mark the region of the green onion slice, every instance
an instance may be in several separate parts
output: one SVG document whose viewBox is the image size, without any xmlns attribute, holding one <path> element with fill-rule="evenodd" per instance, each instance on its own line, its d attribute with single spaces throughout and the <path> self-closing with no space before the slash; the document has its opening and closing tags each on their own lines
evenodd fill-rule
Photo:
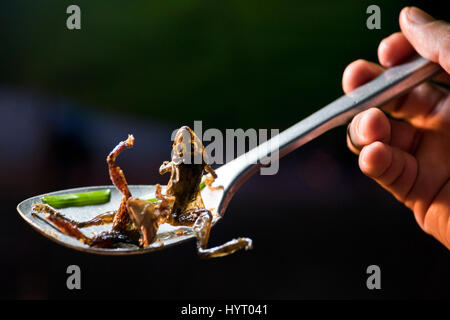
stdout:
<svg viewBox="0 0 450 320">
<path fill-rule="evenodd" d="M 46 196 L 41 199 L 43 203 L 47 204 L 56 209 L 77 206 L 81 206 L 102 204 L 108 202 L 110 199 L 110 189 L 104 190 L 98 190 L 89 192 L 77 193 L 64 194 L 51 196 Z"/>
</svg>

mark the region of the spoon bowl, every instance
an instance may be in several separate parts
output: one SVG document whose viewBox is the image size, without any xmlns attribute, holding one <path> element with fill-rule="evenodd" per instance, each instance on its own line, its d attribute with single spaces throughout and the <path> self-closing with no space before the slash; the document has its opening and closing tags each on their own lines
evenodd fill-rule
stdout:
<svg viewBox="0 0 450 320">
<path fill-rule="evenodd" d="M 104 204 L 78 207 L 70 207 L 57 210 L 72 220 L 81 221 L 87 221 L 99 214 L 116 210 L 119 206 L 123 196 L 115 187 L 111 186 L 96 186 L 68 189 L 36 196 L 27 199 L 23 201 L 17 206 L 17 210 L 24 220 L 28 222 L 32 227 L 45 236 L 61 245 L 82 251 L 96 254 L 111 255 L 121 255 L 142 254 L 162 249 L 195 238 L 191 227 L 179 226 L 175 227 L 165 223 L 159 227 L 156 240 L 146 248 L 142 248 L 131 244 L 124 244 L 117 248 L 97 248 L 91 247 L 74 238 L 62 233 L 46 220 L 39 214 L 33 214 L 32 205 L 42 203 L 41 199 L 45 196 L 73 193 L 87 192 L 92 191 L 109 189 L 111 193 L 110 201 Z M 130 185 L 129 188 L 133 196 L 144 199 L 154 198 L 155 185 Z M 111 224 L 96 226 L 81 229 L 83 233 L 89 236 L 105 231 L 110 230 Z M 211 199 L 207 196 L 214 194 L 210 190 L 206 190 L 204 198 L 209 201 L 204 202 L 211 204 Z M 220 217 L 212 211 L 214 216 L 213 225 L 219 221 Z"/>
</svg>

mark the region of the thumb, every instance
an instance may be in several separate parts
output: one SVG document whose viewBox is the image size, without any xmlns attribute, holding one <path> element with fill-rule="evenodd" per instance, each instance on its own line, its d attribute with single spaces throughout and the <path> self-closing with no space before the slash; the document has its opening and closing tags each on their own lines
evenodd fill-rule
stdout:
<svg viewBox="0 0 450 320">
<path fill-rule="evenodd" d="M 450 74 L 450 24 L 444 21 L 435 19 L 423 11 L 415 7 L 405 7 L 400 14 L 400 26 L 403 33 L 418 53 L 425 58 L 440 64 L 446 72 Z"/>
</svg>

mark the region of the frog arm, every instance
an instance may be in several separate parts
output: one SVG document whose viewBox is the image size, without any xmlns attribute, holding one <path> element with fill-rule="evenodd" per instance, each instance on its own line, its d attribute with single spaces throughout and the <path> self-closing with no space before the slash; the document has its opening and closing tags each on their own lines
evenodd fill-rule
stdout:
<svg viewBox="0 0 450 320">
<path fill-rule="evenodd" d="M 162 165 L 161 165 L 159 169 L 159 173 L 162 175 L 168 172 L 171 172 L 172 170 L 172 162 L 166 161 L 164 161 Z"/>
<path fill-rule="evenodd" d="M 205 171 L 206 171 L 212 176 L 213 180 L 212 182 L 217 178 L 217 174 L 216 174 L 214 169 L 208 164 L 206 164 L 205 167 Z"/>
<path fill-rule="evenodd" d="M 207 186 L 209 190 L 214 191 L 219 190 L 223 190 L 223 186 L 212 187 L 212 183 L 214 182 L 217 177 L 217 175 L 214 170 L 210 165 L 206 164 L 205 167 L 205 171 L 209 173 L 209 175 L 207 175 L 204 181 L 205 185 Z"/>
<path fill-rule="evenodd" d="M 171 175 L 172 183 L 177 183 L 179 180 L 179 175 L 180 175 L 178 166 L 172 161 L 166 161 L 165 160 L 159 169 L 159 172 L 161 175 L 166 173 L 170 171 Z"/>
<path fill-rule="evenodd" d="M 66 235 L 74 238 L 90 246 L 102 248 L 112 248 L 117 243 L 122 242 L 126 242 L 130 240 L 120 232 L 115 230 L 105 231 L 98 234 L 91 238 L 82 233 L 79 229 L 80 227 L 78 223 L 65 217 L 64 215 L 45 204 L 36 204 L 33 208 L 33 214 L 42 213 L 44 214 L 44 219 L 48 221 L 57 229 L 62 233 Z"/>
</svg>

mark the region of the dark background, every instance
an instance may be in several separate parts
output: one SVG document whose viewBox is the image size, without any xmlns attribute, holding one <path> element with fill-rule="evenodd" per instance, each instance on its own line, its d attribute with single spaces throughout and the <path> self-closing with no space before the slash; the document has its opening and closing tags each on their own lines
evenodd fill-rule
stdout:
<svg viewBox="0 0 450 320">
<path fill-rule="evenodd" d="M 346 65 L 359 57 L 375 61 L 378 41 L 398 30 L 398 14 L 404 5 L 418 5 L 436 17 L 448 20 L 449 5 L 442 1 L 178 1 L 1 1 L 0 6 L 0 198 L 3 230 L 0 234 L 0 298 L 211 298 L 282 299 L 449 298 L 450 258 L 446 248 L 420 230 L 411 212 L 359 171 L 356 157 L 345 146 L 345 128 L 335 129 L 282 159 L 276 176 L 253 176 L 232 199 L 225 219 L 214 228 L 210 243 L 216 245 L 237 236 L 250 236 L 254 241 L 254 250 L 204 262 L 196 256 L 194 241 L 163 251 L 141 256 L 111 257 L 90 255 L 62 247 L 41 236 L 21 219 L 15 208 L 20 201 L 34 195 L 66 188 L 109 183 L 105 157 L 115 144 L 132 132 L 136 138 L 136 147 L 120 156 L 120 163 L 130 184 L 166 183 L 169 177 L 156 174 L 160 163 L 170 157 L 171 131 L 184 124 L 193 126 L 193 120 L 203 120 L 203 128 L 286 128 L 341 95 L 341 75 Z M 66 287 L 66 267 L 72 264 L 80 265 L 82 272 L 82 291 L 69 291 Z M 366 288 L 366 268 L 372 264 L 380 265 L 382 274 L 382 290 L 372 292 Z M 76 3 L 81 9 L 82 30 L 70 32 L 66 27 L 66 7 Z M 372 3 L 381 7 L 382 30 L 368 30 L 366 9 Z"/>
</svg>

